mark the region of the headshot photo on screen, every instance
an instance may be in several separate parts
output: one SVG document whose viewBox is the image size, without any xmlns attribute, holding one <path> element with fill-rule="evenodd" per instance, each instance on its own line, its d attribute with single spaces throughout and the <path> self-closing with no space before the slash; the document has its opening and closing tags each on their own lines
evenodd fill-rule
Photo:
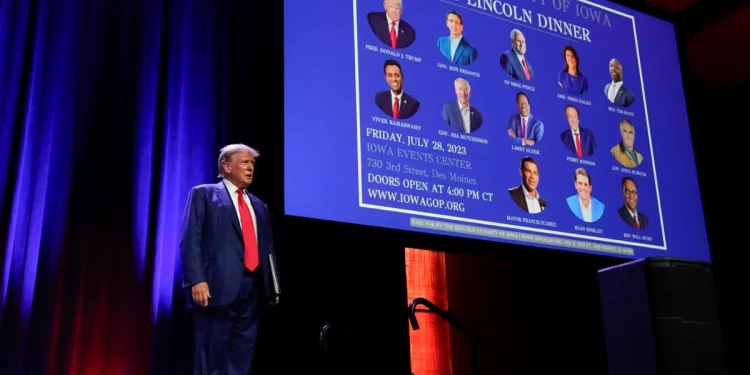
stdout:
<svg viewBox="0 0 750 375">
<path fill-rule="evenodd" d="M 450 34 L 451 35 L 439 37 L 437 41 L 437 47 L 441 54 L 453 64 L 462 65 L 468 65 L 474 62 L 478 56 L 478 50 L 471 44 L 467 40 L 463 35 L 464 26 L 462 16 L 457 12 L 452 10 L 447 12 L 446 17 L 446 24 Z"/>
<path fill-rule="evenodd" d="M 401 0 L 383 0 L 384 12 L 372 12 L 367 15 L 369 26 L 376 37 L 387 46 L 396 49 L 406 48 L 412 45 L 416 38 L 416 32 L 414 28 L 401 18 L 403 13 L 403 5 Z"/>
<path fill-rule="evenodd" d="M 415 98 L 407 94 L 404 90 L 404 77 L 399 63 L 394 60 L 386 60 L 384 67 L 385 79 L 390 89 L 375 94 L 375 103 L 385 114 L 395 119 L 406 119 L 411 117 L 416 114 L 420 107 L 420 102 Z"/>
<path fill-rule="evenodd" d="M 448 102 L 443 105 L 442 112 L 442 116 L 448 125 L 452 127 L 454 131 L 464 133 L 471 133 L 477 131 L 481 126 L 483 122 L 483 118 L 481 112 L 475 107 L 470 104 L 471 87 L 468 81 L 462 78 L 457 78 L 454 82 L 454 88 L 456 99 Z"/>
<path fill-rule="evenodd" d="M 569 45 L 564 47 L 563 54 L 565 65 L 559 74 L 558 81 L 559 86 L 564 89 L 567 94 L 576 95 L 581 95 L 588 90 L 588 83 L 586 78 L 580 70 L 580 59 L 574 47 Z"/>
<path fill-rule="evenodd" d="M 516 105 L 519 111 L 518 113 L 511 116 L 509 120 L 508 129 L 508 134 L 516 144 L 527 146 L 534 146 L 542 140 L 544 133 L 544 126 L 543 122 L 531 114 L 531 109 L 530 100 L 527 94 L 519 91 L 516 95 Z"/>
<path fill-rule="evenodd" d="M 565 116 L 570 128 L 561 133 L 560 138 L 566 148 L 575 155 L 580 158 L 587 157 L 593 155 L 596 149 L 596 143 L 594 133 L 589 129 L 580 126 L 580 115 L 578 109 L 572 105 L 565 105 Z"/>
<path fill-rule="evenodd" d="M 606 84 L 604 88 L 604 94 L 612 104 L 623 107 L 629 107 L 635 100 L 634 93 L 630 92 L 623 82 L 623 68 L 619 60 L 612 58 L 609 63 L 609 73 L 612 79 L 612 82 Z"/>
<path fill-rule="evenodd" d="M 619 123 L 620 134 L 621 134 L 623 140 L 611 148 L 611 153 L 618 163 L 629 168 L 634 168 L 640 165 L 643 160 L 642 154 L 634 147 L 635 129 L 631 121 L 627 119 L 622 119 Z"/>
<path fill-rule="evenodd" d="M 500 60 L 500 64 L 504 71 L 513 78 L 517 80 L 530 81 L 534 75 L 534 71 L 531 64 L 526 57 L 527 48 L 525 36 L 519 29 L 513 29 L 510 34 L 511 49 L 502 54 Z"/>
<path fill-rule="evenodd" d="M 539 183 L 539 169 L 535 160 L 530 157 L 524 157 L 521 161 L 520 171 L 521 179 L 521 185 L 513 187 L 508 190 L 511 198 L 516 204 L 521 209 L 528 213 L 534 214 L 542 212 L 547 206 L 547 201 L 542 198 L 537 188 Z"/>
<path fill-rule="evenodd" d="M 577 168 L 574 173 L 574 184 L 577 194 L 567 198 L 566 201 L 569 208 L 576 217 L 584 222 L 591 223 L 598 221 L 603 215 L 605 208 L 605 204 L 591 196 L 592 190 L 592 181 L 587 171 L 583 168 Z"/>
<path fill-rule="evenodd" d="M 647 216 L 637 210 L 638 196 L 637 186 L 634 179 L 630 177 L 624 177 L 622 180 L 622 192 L 624 203 L 622 207 L 618 211 L 619 215 L 627 225 L 637 230 L 645 229 L 648 225 L 648 220 Z"/>
</svg>

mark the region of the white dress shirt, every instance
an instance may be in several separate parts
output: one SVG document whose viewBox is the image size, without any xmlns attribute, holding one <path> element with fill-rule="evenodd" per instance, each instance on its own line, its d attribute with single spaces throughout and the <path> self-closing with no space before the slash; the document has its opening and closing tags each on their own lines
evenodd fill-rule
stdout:
<svg viewBox="0 0 750 375">
<path fill-rule="evenodd" d="M 522 67 L 523 67 L 523 63 L 525 59 L 525 56 L 520 54 L 518 51 L 515 51 L 515 56 L 516 56 L 518 61 L 521 66 Z"/>
<path fill-rule="evenodd" d="M 470 106 L 468 103 L 464 108 L 460 102 L 458 102 L 459 109 L 461 114 L 463 125 L 463 129 L 465 133 L 470 133 L 471 129 L 471 116 Z"/>
<path fill-rule="evenodd" d="M 590 223 L 593 221 L 592 218 L 592 210 L 593 200 L 589 200 L 589 204 L 587 208 L 582 201 L 579 196 L 579 200 L 583 221 L 586 222 Z"/>
<path fill-rule="evenodd" d="M 455 53 L 459 44 L 463 37 L 462 38 L 462 35 L 455 38 L 453 37 L 449 37 L 450 43 L 450 50 L 451 62 L 455 57 Z"/>
<path fill-rule="evenodd" d="M 528 212 L 533 214 L 540 213 L 542 210 L 539 201 L 540 195 L 538 191 L 536 193 L 536 197 L 531 197 L 528 191 L 525 186 L 526 185 L 521 184 L 521 185 L 525 198 L 527 204 Z"/>
<path fill-rule="evenodd" d="M 614 82 L 610 83 L 610 85 L 609 90 L 607 96 L 610 101 L 610 102 L 614 103 L 615 100 L 618 92 L 620 88 L 623 84 L 623 81 L 617 81 L 619 82 Z"/>
</svg>

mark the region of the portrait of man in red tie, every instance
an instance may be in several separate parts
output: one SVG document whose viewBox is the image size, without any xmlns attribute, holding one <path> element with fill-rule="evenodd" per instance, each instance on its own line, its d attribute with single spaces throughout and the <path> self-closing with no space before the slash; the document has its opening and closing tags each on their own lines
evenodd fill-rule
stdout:
<svg viewBox="0 0 750 375">
<path fill-rule="evenodd" d="M 634 179 L 630 177 L 624 177 L 622 180 L 622 192 L 624 203 L 618 212 L 623 221 L 629 226 L 637 230 L 644 230 L 648 225 L 648 217 L 644 214 L 637 210 L 638 198 L 638 191 L 636 183 Z"/>
<path fill-rule="evenodd" d="M 577 108 L 572 105 L 565 105 L 565 113 L 566 119 L 569 125 L 569 128 L 562 132 L 560 136 L 561 140 L 567 149 L 569 149 L 573 154 L 579 158 L 583 158 L 593 155 L 597 146 L 593 131 L 584 127 L 580 126 L 580 114 Z"/>
<path fill-rule="evenodd" d="M 518 29 L 511 30 L 510 39 L 512 49 L 503 53 L 500 59 L 500 64 L 504 71 L 516 80 L 527 81 L 531 81 L 534 75 L 534 71 L 531 64 L 528 60 L 526 55 L 527 49 L 526 40 L 524 34 Z"/>
<path fill-rule="evenodd" d="M 368 22 L 371 29 L 374 34 L 382 43 L 391 48 L 396 49 L 406 48 L 413 44 L 416 38 L 416 34 L 415 30 L 412 26 L 402 19 L 403 9 L 402 0 L 383 0 L 384 12 L 372 12 L 367 15 Z"/>
<path fill-rule="evenodd" d="M 407 119 L 415 115 L 420 107 L 420 102 L 415 98 L 411 96 L 404 91 L 404 76 L 400 64 L 394 60 L 387 60 L 384 65 L 384 69 L 385 79 L 390 89 L 375 94 L 375 102 L 384 114 L 395 119 Z"/>
<path fill-rule="evenodd" d="M 544 125 L 542 121 L 531 114 L 531 107 L 530 100 L 527 94 L 519 91 L 516 95 L 516 105 L 519 111 L 518 113 L 511 116 L 509 120 L 508 129 L 508 134 L 515 144 L 526 146 L 534 146 L 543 139 L 544 131 Z"/>
<path fill-rule="evenodd" d="M 188 309 L 192 312 L 195 336 L 194 367 L 197 374 L 249 374 L 257 342 L 261 301 L 275 305 L 279 302 L 279 279 L 267 205 L 246 190 L 254 178 L 255 162 L 259 155 L 257 151 L 243 144 L 234 144 L 222 147 L 218 160 L 219 183 L 195 186 L 189 191 L 181 228 L 180 253 L 182 268 L 182 287 L 186 293 Z"/>
</svg>

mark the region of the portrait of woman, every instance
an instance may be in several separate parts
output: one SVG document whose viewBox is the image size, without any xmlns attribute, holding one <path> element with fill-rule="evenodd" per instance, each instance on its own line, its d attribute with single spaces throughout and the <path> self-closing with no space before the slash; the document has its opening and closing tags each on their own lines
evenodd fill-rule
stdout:
<svg viewBox="0 0 750 375">
<path fill-rule="evenodd" d="M 581 73 L 578 54 L 574 48 L 568 45 L 564 47 L 563 54 L 565 65 L 559 74 L 558 81 L 559 86 L 564 89 L 566 93 L 573 95 L 580 95 L 586 92 L 588 88 L 588 83 L 586 77 Z"/>
</svg>

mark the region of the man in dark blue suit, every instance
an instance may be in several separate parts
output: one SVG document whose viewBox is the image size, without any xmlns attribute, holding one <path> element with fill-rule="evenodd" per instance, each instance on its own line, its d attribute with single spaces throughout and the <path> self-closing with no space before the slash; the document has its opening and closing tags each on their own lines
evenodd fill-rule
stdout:
<svg viewBox="0 0 750 375">
<path fill-rule="evenodd" d="M 518 29 L 511 30 L 510 36 L 512 49 L 504 53 L 503 54 L 500 59 L 500 65 L 511 77 L 517 80 L 530 81 L 534 75 L 534 71 L 530 63 L 526 58 L 526 54 L 527 48 L 524 34 Z"/>
<path fill-rule="evenodd" d="M 383 5 L 386 12 L 372 12 L 367 15 L 368 22 L 372 31 L 381 42 L 394 49 L 407 48 L 415 41 L 416 35 L 415 29 L 409 24 L 401 18 L 403 11 L 402 0 L 384 0 Z"/>
<path fill-rule="evenodd" d="M 635 100 L 635 96 L 624 84 L 622 78 L 622 64 L 616 59 L 612 59 L 609 64 L 609 73 L 612 78 L 612 82 L 605 84 L 604 93 L 610 102 L 618 106 L 625 107 L 632 105 Z"/>
<path fill-rule="evenodd" d="M 544 123 L 530 113 L 530 101 L 527 94 L 523 92 L 518 92 L 516 96 L 516 103 L 520 113 L 511 116 L 509 120 L 508 129 L 508 135 L 513 139 L 514 143 L 525 146 L 534 146 L 541 141 L 544 135 Z"/>
<path fill-rule="evenodd" d="M 444 121 L 456 131 L 463 133 L 469 133 L 477 131 L 481 126 L 483 122 L 483 117 L 476 107 L 470 105 L 469 99 L 471 94 L 471 88 L 468 81 L 462 78 L 457 78 L 454 82 L 454 87 L 456 95 L 456 100 L 443 104 L 442 115 Z"/>
<path fill-rule="evenodd" d="M 194 374 L 237 374 L 245 375 L 249 373 L 256 346 L 259 321 L 259 301 L 267 299 L 273 305 L 278 304 L 278 276 L 275 263 L 275 253 L 267 205 L 245 190 L 253 180 L 255 160 L 260 154 L 246 145 L 234 144 L 221 149 L 218 166 L 221 183 L 194 186 L 189 193 L 182 221 L 180 252 L 183 270 L 182 287 L 186 290 L 188 308 L 193 311 L 195 328 Z"/>
<path fill-rule="evenodd" d="M 384 64 L 384 69 L 385 79 L 390 88 L 389 90 L 377 92 L 375 96 L 375 104 L 380 108 L 383 113 L 395 119 L 407 119 L 415 115 L 418 111 L 420 107 L 420 102 L 415 98 L 406 93 L 403 88 L 404 78 L 400 64 L 394 60 L 387 60 Z"/>
<path fill-rule="evenodd" d="M 447 12 L 446 19 L 446 24 L 450 32 L 450 36 L 440 37 L 437 42 L 437 46 L 442 55 L 452 63 L 459 65 L 468 65 L 474 62 L 478 56 L 478 52 L 476 48 L 468 42 L 462 34 L 463 30 L 463 23 L 461 15 L 455 11 L 452 10 Z"/>
<path fill-rule="evenodd" d="M 567 105 L 565 108 L 565 113 L 570 129 L 564 131 L 560 136 L 562 142 L 569 150 L 580 158 L 586 157 L 591 155 L 594 153 L 597 146 L 593 132 L 586 128 L 580 127 L 580 116 L 576 107 L 572 105 Z"/>
<path fill-rule="evenodd" d="M 638 190 L 634 179 L 630 177 L 624 177 L 622 180 L 622 192 L 624 203 L 622 207 L 618 211 L 619 215 L 626 224 L 631 227 L 638 230 L 646 229 L 649 224 L 648 217 L 637 209 L 638 201 Z"/>
</svg>

